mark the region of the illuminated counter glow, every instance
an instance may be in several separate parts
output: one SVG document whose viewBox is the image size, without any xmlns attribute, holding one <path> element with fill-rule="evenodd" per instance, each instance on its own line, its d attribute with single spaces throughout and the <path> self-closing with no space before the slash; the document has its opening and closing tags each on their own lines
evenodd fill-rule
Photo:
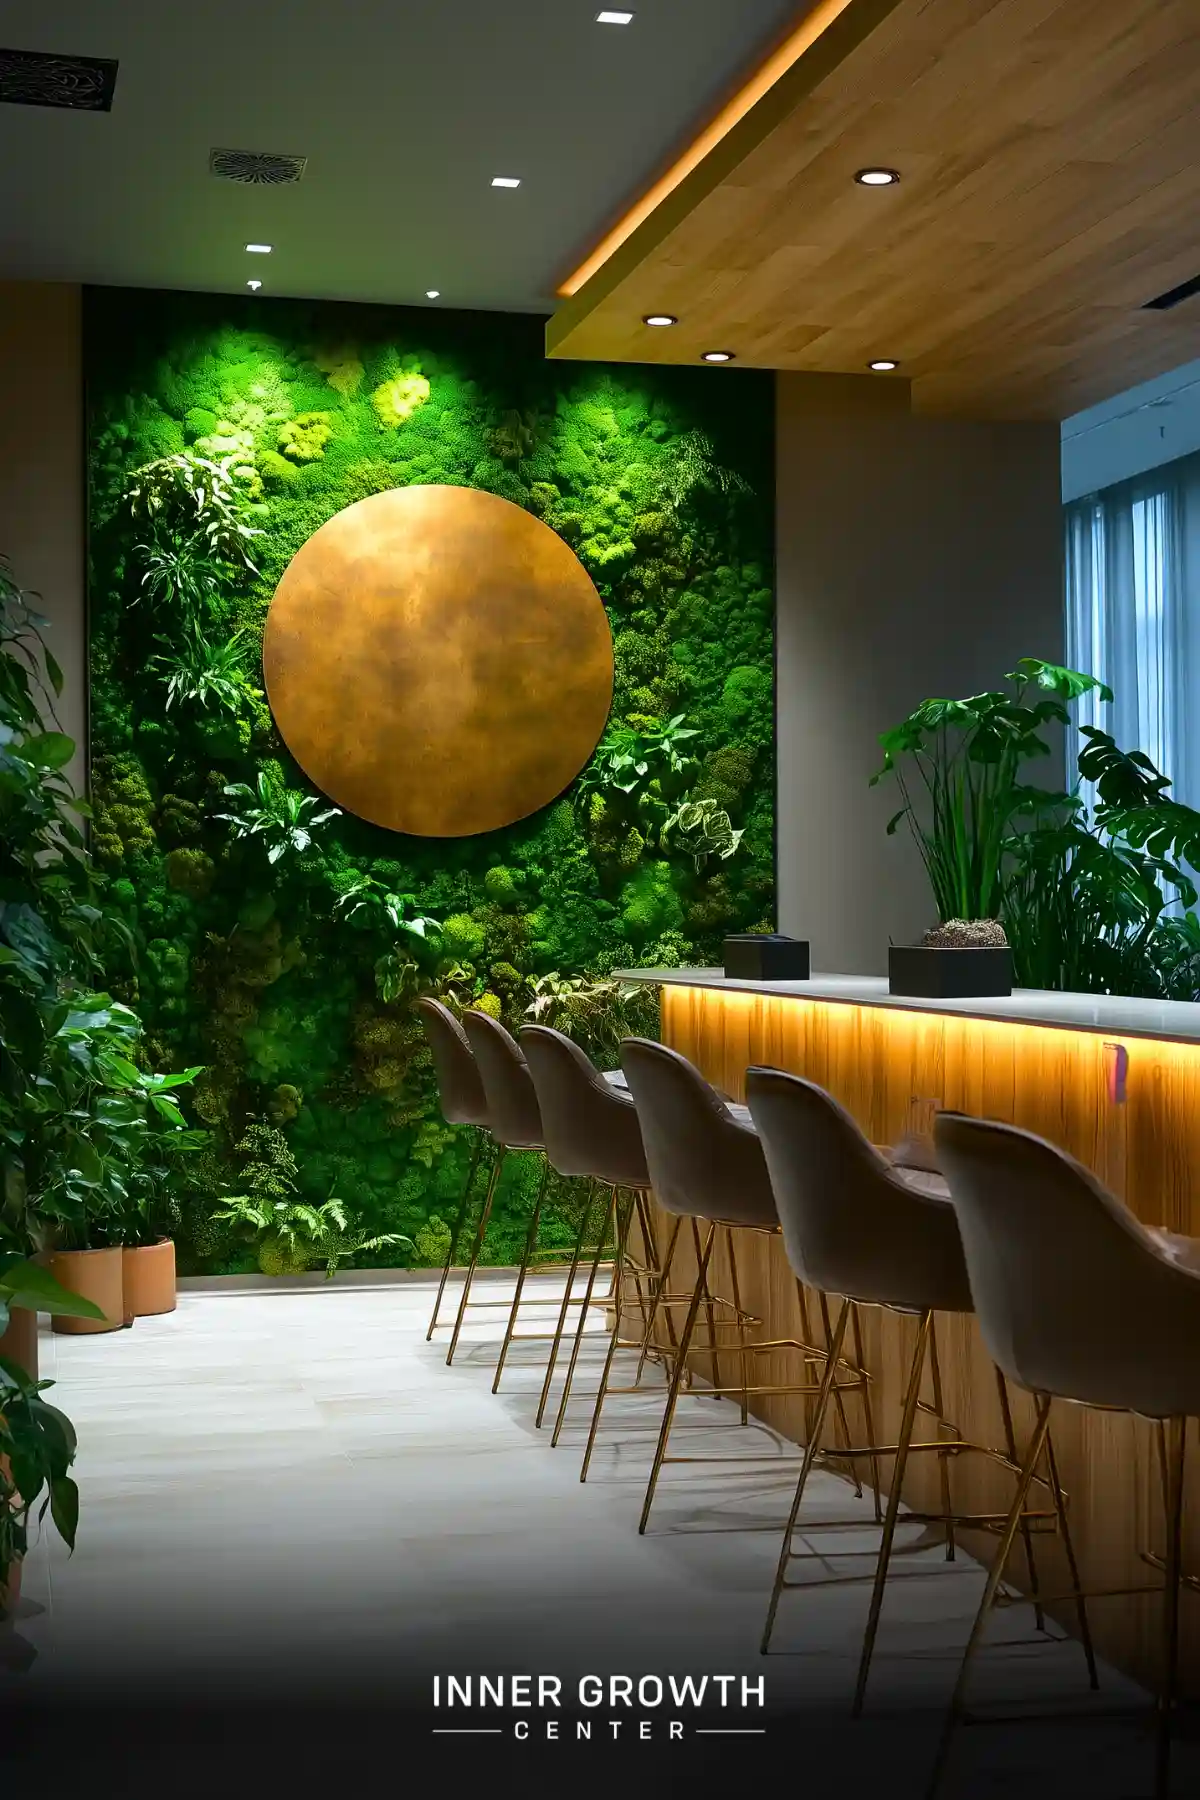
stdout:
<svg viewBox="0 0 1200 1800">
<path fill-rule="evenodd" d="M 1020 1124 L 1065 1148 L 1093 1170 L 1147 1222 L 1200 1237 L 1200 1005 L 1020 990 L 1007 999 L 937 1001 L 889 995 L 884 979 L 832 976 L 783 983 L 728 979 L 717 970 L 634 970 L 621 976 L 660 988 L 663 1040 L 693 1060 L 713 1082 L 741 1100 L 747 1065 L 777 1066 L 816 1080 L 844 1104 L 875 1143 L 895 1142 L 912 1120 L 914 1101 Z M 1162 1546 L 1154 1430 L 1144 1422 L 1067 1407 L 1058 1409 L 1054 1432 L 1087 1587 L 1143 1586 L 1151 1575 L 1139 1552 Z M 973 1320 L 950 1317 L 937 1321 L 945 1413 L 973 1441 L 1002 1442 L 994 1373 Z M 741 1294 L 769 1337 L 789 1336 L 799 1328 L 795 1286 L 778 1240 L 745 1235 L 738 1256 Z M 1146 1678 L 1155 1668 L 1159 1610 L 1157 1599 L 1141 1596 L 1107 1600 L 1091 1609 L 1096 1644 L 1113 1663 Z M 877 1424 L 894 1443 L 914 1322 L 870 1309 L 864 1313 L 864 1360 L 873 1377 Z M 1012 1493 L 1008 1477 L 975 1456 L 952 1461 L 956 1511 L 1004 1510 Z M 938 1506 L 936 1458 L 913 1458 L 903 1492 L 911 1505 L 933 1509 Z M 1189 1691 L 1200 1696 L 1200 1609 L 1184 1607 L 1184 1667 Z M 801 1401 L 766 1398 L 761 1414 L 798 1441 L 804 1435 Z M 1056 1540 L 1038 1537 L 1041 1589 L 1060 1593 L 1067 1582 Z M 1200 1482 L 1194 1477 L 1187 1564 L 1200 1567 Z M 784 1354 L 756 1357 L 762 1382 L 797 1379 Z M 967 1539 L 971 1552 L 986 1560 L 992 1539 L 978 1533 Z M 1023 1439 L 1032 1410 L 1019 1395 L 1018 1436 Z M 729 1270 L 722 1263 L 714 1277 L 729 1293 Z M 1115 1315 L 1111 1330 L 1119 1338 L 1126 1323 Z M 1068 1631 L 1070 1614 L 1051 1607 Z"/>
</svg>

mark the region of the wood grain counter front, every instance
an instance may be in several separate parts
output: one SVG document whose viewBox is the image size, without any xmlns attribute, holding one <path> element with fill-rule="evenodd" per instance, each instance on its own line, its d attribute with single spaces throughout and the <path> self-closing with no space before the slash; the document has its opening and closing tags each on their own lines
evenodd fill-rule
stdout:
<svg viewBox="0 0 1200 1800">
<path fill-rule="evenodd" d="M 630 978 L 660 984 L 663 1041 L 691 1059 L 713 1083 L 742 1100 L 746 1067 L 763 1063 L 806 1076 L 836 1096 L 874 1143 L 895 1143 L 916 1116 L 936 1106 L 1017 1124 L 1061 1146 L 1087 1165 L 1146 1222 L 1200 1237 L 1200 1007 L 1092 996 L 1015 994 L 1011 1000 L 939 1003 L 889 998 L 886 983 L 833 976 L 795 984 L 737 983 L 713 971 L 629 971 Z M 1157 1579 L 1141 1553 L 1162 1548 L 1161 1481 L 1154 1428 L 1143 1421 L 1061 1405 L 1055 1409 L 1053 1428 L 1086 1588 L 1129 1588 Z M 937 1322 L 946 1413 L 967 1438 L 996 1445 L 1003 1441 L 994 1372 L 973 1319 L 942 1315 Z M 746 1234 L 737 1252 L 742 1298 L 772 1339 L 798 1332 L 796 1285 L 779 1241 Z M 1129 1673 L 1149 1679 L 1155 1670 L 1160 1616 L 1157 1598 L 1137 1596 L 1095 1601 L 1090 1610 L 1100 1654 Z M 865 1362 L 874 1379 L 877 1426 L 883 1441 L 895 1441 L 915 1321 L 864 1308 Z M 1004 1511 L 1011 1497 L 1011 1478 L 978 1456 L 953 1461 L 956 1511 Z M 1184 1596 L 1183 1665 L 1188 1692 L 1200 1696 L 1200 1598 Z M 936 1458 L 911 1461 L 903 1498 L 916 1508 L 938 1508 Z M 1193 1441 L 1184 1566 L 1200 1570 L 1200 1480 Z M 760 1414 L 794 1440 L 803 1438 L 802 1401 L 764 1397 Z M 1067 1578 L 1056 1539 L 1038 1536 L 1039 1585 L 1061 1593 Z M 762 1382 L 796 1377 L 782 1355 L 763 1355 Z M 1019 1444 L 1032 1422 L 1032 1405 L 1014 1391 Z M 993 1539 L 979 1532 L 966 1539 L 971 1552 L 986 1561 Z M 1026 1577 L 1017 1551 L 1009 1573 L 1019 1585 Z M 1070 1610 L 1050 1608 L 1069 1631 Z"/>
</svg>

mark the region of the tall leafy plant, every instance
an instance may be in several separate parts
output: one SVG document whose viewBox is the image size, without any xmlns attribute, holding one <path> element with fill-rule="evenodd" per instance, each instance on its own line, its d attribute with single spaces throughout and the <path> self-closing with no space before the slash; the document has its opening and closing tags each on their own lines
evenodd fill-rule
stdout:
<svg viewBox="0 0 1200 1800">
<path fill-rule="evenodd" d="M 886 826 L 891 835 L 904 823 L 909 828 L 924 863 L 940 920 L 996 918 L 1001 909 L 1006 848 L 1017 817 L 1053 800 L 1023 778 L 1029 764 L 1051 754 L 1043 732 L 1048 725 L 1068 725 L 1067 703 L 1093 690 L 1111 701 L 1111 691 L 1094 677 L 1040 659 L 1023 658 L 1005 678 L 1010 687 L 965 698 L 926 700 L 898 726 L 881 735 L 884 760 L 871 785 L 894 780 L 903 803 Z"/>
</svg>

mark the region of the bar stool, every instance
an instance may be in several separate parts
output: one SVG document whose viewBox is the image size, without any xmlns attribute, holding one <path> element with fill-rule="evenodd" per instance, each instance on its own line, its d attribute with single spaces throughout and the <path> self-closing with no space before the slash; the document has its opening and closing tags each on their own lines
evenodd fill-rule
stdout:
<svg viewBox="0 0 1200 1800">
<path fill-rule="evenodd" d="M 646 1529 L 662 1467 L 670 1461 L 754 1461 L 754 1457 L 674 1458 L 667 1454 L 669 1436 L 701 1305 L 706 1308 L 713 1379 L 708 1394 L 740 1394 L 742 1423 L 747 1423 L 749 1395 L 833 1395 L 840 1410 L 845 1392 L 856 1392 L 870 1415 L 869 1383 L 863 1369 L 841 1358 L 841 1337 L 827 1349 L 811 1343 L 805 1294 L 798 1288 L 803 1337 L 747 1341 L 746 1330 L 763 1322 L 741 1306 L 735 1239 L 740 1231 L 777 1235 L 781 1227 L 758 1135 L 746 1109 L 726 1103 L 685 1057 L 661 1044 L 632 1037 L 622 1043 L 622 1064 L 637 1107 L 654 1195 L 665 1211 L 691 1223 L 697 1260 L 696 1280 L 689 1296 L 660 1295 L 651 1310 L 677 1302 L 687 1305 L 639 1526 Z M 806 1376 L 813 1365 L 825 1369 L 822 1380 L 780 1385 L 750 1385 L 747 1380 L 748 1355 L 789 1348 L 802 1354 Z M 737 1331 L 742 1380 L 737 1386 L 722 1383 L 717 1353 L 718 1307 Z M 708 1273 L 718 1230 L 725 1234 L 733 1294 L 727 1299 L 710 1291 Z M 602 1381 L 593 1418 L 593 1441 L 607 1389 Z M 667 1258 L 668 1269 L 678 1235 L 678 1223 Z M 847 1437 L 844 1409 L 839 1414 Z"/>
<path fill-rule="evenodd" d="M 491 1390 L 497 1393 L 510 1347 L 517 1338 L 516 1326 L 529 1267 L 537 1254 L 538 1232 L 552 1165 L 546 1160 L 543 1127 L 534 1083 L 520 1047 L 505 1027 L 487 1013 L 473 1009 L 464 1012 L 463 1024 L 484 1091 L 490 1129 L 499 1149 L 476 1230 L 448 1362 L 452 1356 L 469 1302 L 469 1292 L 486 1232 L 503 1163 L 509 1153 L 535 1153 L 543 1158 L 542 1174 L 530 1218 L 515 1288 Z M 520 1341 L 552 1341 L 552 1356 L 556 1358 L 561 1333 L 521 1332 Z M 587 1221 L 586 1216 L 577 1230 L 576 1258 Z M 566 1267 L 557 1249 L 545 1253 L 559 1259 L 556 1268 Z"/>
<path fill-rule="evenodd" d="M 939 1457 L 941 1512 L 909 1512 L 906 1519 L 946 1526 L 948 1560 L 955 1555 L 955 1527 L 998 1525 L 1005 1515 L 959 1513 L 952 1504 L 949 1456 L 973 1451 L 996 1459 L 1020 1479 L 1013 1530 L 1022 1529 L 1032 1585 L 1037 1586 L 1029 1519 L 1052 1519 L 1061 1531 L 1072 1575 L 1084 1649 L 1093 1686 L 1096 1681 L 1095 1661 L 1052 1447 L 1038 1442 L 1029 1475 L 1046 1447 L 1053 1512 L 1031 1514 L 1024 1508 L 1030 1480 L 1022 1482 L 1004 1374 L 997 1370 L 1006 1452 L 966 1440 L 945 1418 L 934 1314 L 972 1312 L 972 1295 L 955 1213 L 944 1178 L 927 1171 L 898 1167 L 868 1142 L 848 1113 L 818 1085 L 775 1069 L 756 1067 L 747 1071 L 746 1090 L 772 1181 L 789 1262 L 800 1282 L 843 1298 L 830 1349 L 830 1368 L 840 1352 L 852 1305 L 869 1305 L 916 1317 L 919 1326 L 906 1382 L 898 1442 L 838 1449 L 843 1458 L 895 1457 L 853 1703 L 856 1717 L 863 1706 L 893 1548 L 907 1459 L 912 1453 L 931 1452 Z M 785 1531 L 761 1647 L 767 1652 L 782 1592 L 799 1584 L 786 1581 L 792 1539 L 828 1406 L 827 1373 Z M 925 1441 L 912 1440 L 918 1411 L 935 1419 L 937 1436 Z M 921 1392 L 928 1363 L 933 1399 L 927 1403 Z"/>
<path fill-rule="evenodd" d="M 440 1308 L 468 1214 L 477 1171 L 489 1127 L 486 1099 L 472 1051 L 463 1027 L 443 1003 L 425 995 L 415 1002 L 422 1018 L 434 1064 L 441 1112 L 447 1124 L 472 1127 L 474 1140 L 467 1181 L 452 1232 L 427 1335 L 428 1343 L 438 1325 Z"/>
<path fill-rule="evenodd" d="M 976 1309 L 988 1351 L 1008 1378 L 1035 1397 L 1037 1421 L 961 1666 L 930 1791 L 939 1785 L 955 1725 L 962 1715 L 968 1675 L 1003 1577 L 1020 1512 L 1056 1401 L 1143 1416 L 1158 1427 L 1166 1529 L 1166 1557 L 1143 1555 L 1164 1571 L 1163 1602 L 1161 1686 L 1157 1699 L 1154 1794 L 1161 1800 L 1169 1791 L 1172 1727 L 1178 1693 L 1180 1590 L 1196 1582 L 1182 1570 L 1182 1539 L 1187 1421 L 1200 1415 L 1200 1240 L 1146 1227 L 1086 1169 L 1064 1151 L 1016 1127 L 943 1112 L 934 1125 L 938 1154 L 948 1175 Z M 1125 1322 L 1119 1334 L 1112 1329 L 1115 1315 Z"/>
<path fill-rule="evenodd" d="M 565 1329 L 571 1304 L 581 1306 L 552 1439 L 556 1445 L 570 1396 L 589 1309 L 599 1303 L 614 1313 L 604 1374 L 608 1375 L 617 1347 L 644 1348 L 649 1317 L 650 1285 L 661 1279 L 647 1197 L 649 1178 L 636 1108 L 631 1096 L 614 1085 L 570 1038 L 552 1028 L 534 1025 L 522 1029 L 519 1041 L 533 1080 L 544 1130 L 548 1160 L 560 1175 L 586 1178 L 609 1191 L 581 1302 L 572 1298 L 583 1247 L 578 1237 L 559 1314 L 559 1342 Z M 624 1285 L 632 1282 L 642 1318 L 642 1332 L 635 1345 L 620 1338 Z M 607 1294 L 594 1299 L 595 1283 L 610 1236 L 613 1247 L 613 1279 Z M 541 1427 L 549 1398 L 558 1348 L 557 1343 L 546 1370 L 535 1423 Z M 643 1258 L 633 1257 L 629 1229 L 636 1213 L 644 1249 Z"/>
</svg>

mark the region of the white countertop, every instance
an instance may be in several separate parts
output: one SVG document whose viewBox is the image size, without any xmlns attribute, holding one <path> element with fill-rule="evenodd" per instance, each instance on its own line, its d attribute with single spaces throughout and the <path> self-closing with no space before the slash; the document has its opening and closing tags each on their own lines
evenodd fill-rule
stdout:
<svg viewBox="0 0 1200 1800">
<path fill-rule="evenodd" d="M 1115 1037 L 1135 1037 L 1200 1044 L 1200 1003 L 1016 988 L 1011 996 L 948 1000 L 889 994 L 887 978 L 815 974 L 807 981 L 768 981 L 726 977 L 720 969 L 704 969 L 638 969 L 617 971 L 617 978 L 651 984 L 691 987 L 920 1012 L 1092 1032 Z"/>
</svg>

